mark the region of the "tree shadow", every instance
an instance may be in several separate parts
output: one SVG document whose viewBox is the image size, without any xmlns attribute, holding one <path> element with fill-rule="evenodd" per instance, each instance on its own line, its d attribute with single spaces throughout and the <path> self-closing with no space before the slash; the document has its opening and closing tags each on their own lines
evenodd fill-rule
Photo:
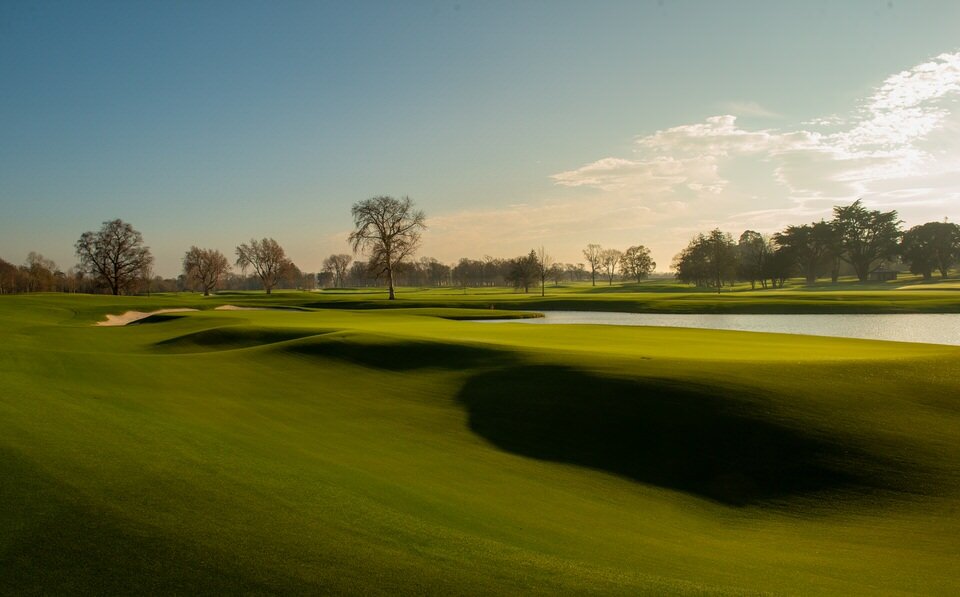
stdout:
<svg viewBox="0 0 960 597">
<path fill-rule="evenodd" d="M 576 465 L 613 473 L 639 482 L 676 490 L 732 506 L 747 506 L 779 502 L 806 495 L 821 495 L 834 492 L 875 494 L 885 491 L 908 491 L 906 465 L 894 464 L 855 445 L 852 440 L 813 429 L 792 427 L 763 412 L 751 412 L 731 393 L 722 396 L 716 389 L 696 385 L 680 387 L 661 381 L 633 381 L 607 378 L 559 366 L 519 366 L 511 369 L 481 373 L 470 379 L 457 398 L 468 409 L 470 429 L 503 450 L 533 458 Z"/>
</svg>

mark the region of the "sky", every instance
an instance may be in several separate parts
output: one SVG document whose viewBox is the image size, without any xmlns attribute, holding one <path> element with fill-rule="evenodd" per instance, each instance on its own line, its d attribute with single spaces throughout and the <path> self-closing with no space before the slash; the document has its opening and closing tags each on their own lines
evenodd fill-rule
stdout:
<svg viewBox="0 0 960 597">
<path fill-rule="evenodd" d="M 830 216 L 831 208 L 861 198 L 870 208 L 898 211 L 906 226 L 960 215 L 960 1 L 856 1 L 408 2 L 204 1 L 0 2 L 0 257 L 17 264 L 37 250 L 65 269 L 76 263 L 72 243 L 107 219 L 122 218 L 143 233 L 156 258 L 156 273 L 174 277 L 189 246 L 219 249 L 232 259 L 237 243 L 273 236 L 303 271 L 317 271 L 330 253 L 349 252 L 350 205 L 375 195 L 409 196 L 428 214 L 421 254 L 454 264 L 460 257 L 517 256 L 542 245 L 559 262 L 582 263 L 581 249 L 590 242 L 613 248 L 647 245 L 662 272 L 695 233 L 718 227 L 737 236 L 747 228 L 765 233 Z"/>
</svg>

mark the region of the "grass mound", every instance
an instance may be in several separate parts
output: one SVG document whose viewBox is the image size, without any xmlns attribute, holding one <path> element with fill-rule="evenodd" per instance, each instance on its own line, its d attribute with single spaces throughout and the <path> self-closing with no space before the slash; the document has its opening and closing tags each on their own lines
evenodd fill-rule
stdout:
<svg viewBox="0 0 960 597">
<path fill-rule="evenodd" d="M 325 333 L 325 331 L 312 329 L 278 329 L 237 325 L 233 325 L 199 331 L 159 341 L 155 345 L 158 349 L 169 352 L 178 352 L 182 353 L 231 350 L 261 346 L 289 341 Z"/>
<path fill-rule="evenodd" d="M 503 366 L 516 361 L 516 357 L 507 352 L 475 345 L 406 339 L 367 333 L 340 332 L 292 344 L 283 348 L 286 353 L 302 356 L 338 360 L 359 366 L 400 372 L 428 368 L 459 370 L 473 368 Z"/>
</svg>

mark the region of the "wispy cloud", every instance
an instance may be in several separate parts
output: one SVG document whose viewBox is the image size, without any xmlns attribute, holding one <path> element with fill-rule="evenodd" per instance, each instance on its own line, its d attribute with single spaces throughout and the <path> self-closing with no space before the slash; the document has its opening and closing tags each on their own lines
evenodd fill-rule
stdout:
<svg viewBox="0 0 960 597">
<path fill-rule="evenodd" d="M 730 101 L 721 105 L 722 110 L 738 116 L 744 116 L 769 119 L 775 119 L 782 118 L 784 115 L 768 109 L 755 101 Z"/>
<path fill-rule="evenodd" d="M 427 244 L 441 254 L 455 247 L 476 246 L 495 255 L 541 242 L 565 247 L 579 242 L 626 243 L 643 242 L 654 249 L 655 257 L 663 266 L 695 231 L 718 225 L 737 233 L 747 227 L 769 232 L 785 225 L 828 216 L 831 206 L 863 197 L 866 202 L 898 209 L 908 224 L 960 213 L 960 52 L 946 53 L 887 78 L 847 114 L 833 114 L 778 128 L 743 127 L 738 116 L 773 117 L 779 115 L 753 102 L 732 102 L 724 106 L 731 112 L 635 137 L 630 154 L 607 156 L 552 176 L 554 183 L 565 190 L 560 199 L 507 208 L 464 212 L 434 218 Z"/>
<path fill-rule="evenodd" d="M 633 156 L 605 158 L 552 176 L 556 183 L 565 186 L 590 186 L 610 191 L 626 192 L 638 197 L 673 194 L 687 189 L 734 200 L 744 186 L 756 185 L 758 178 L 768 177 L 786 191 L 786 196 L 794 202 L 819 199 L 842 201 L 866 195 L 868 200 L 883 201 L 904 190 L 891 182 L 899 181 L 910 187 L 935 192 L 940 188 L 922 184 L 921 178 L 957 171 L 960 164 L 960 143 L 953 141 L 960 125 L 955 108 L 960 91 L 960 52 L 946 54 L 889 77 L 846 118 L 832 115 L 806 122 L 795 128 L 767 129 L 742 129 L 735 114 L 714 116 L 702 122 L 673 127 L 635 138 Z M 755 163 L 747 177 L 734 175 L 746 159 Z M 664 171 L 669 164 L 671 176 L 653 176 L 651 172 Z M 957 180 L 944 181 L 947 187 L 957 186 Z"/>
</svg>

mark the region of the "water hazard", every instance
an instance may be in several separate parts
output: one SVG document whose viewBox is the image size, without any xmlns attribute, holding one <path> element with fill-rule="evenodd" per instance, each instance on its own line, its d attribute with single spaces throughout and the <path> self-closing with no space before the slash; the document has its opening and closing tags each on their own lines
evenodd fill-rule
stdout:
<svg viewBox="0 0 960 597">
<path fill-rule="evenodd" d="M 583 324 L 678 327 L 780 333 L 939 344 L 960 345 L 960 314 L 671 314 L 565 311 L 543 311 L 544 318 L 501 320 L 525 324 Z"/>
</svg>

